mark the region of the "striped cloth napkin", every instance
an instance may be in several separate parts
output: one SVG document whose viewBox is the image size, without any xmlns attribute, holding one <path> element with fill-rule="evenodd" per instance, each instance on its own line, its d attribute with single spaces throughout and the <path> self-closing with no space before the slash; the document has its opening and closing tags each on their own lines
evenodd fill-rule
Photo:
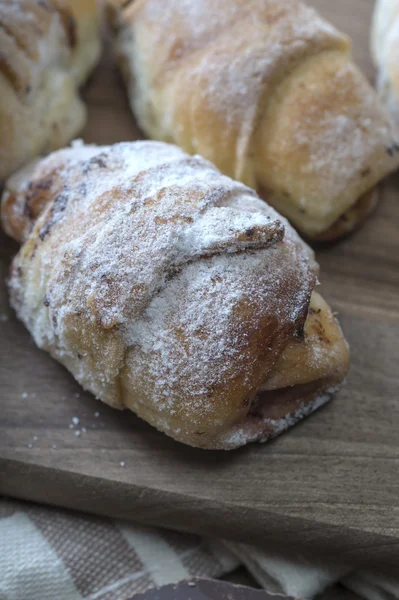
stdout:
<svg viewBox="0 0 399 600">
<path fill-rule="evenodd" d="M 368 600 L 391 600 L 399 598 L 399 578 L 390 580 L 371 572 L 353 573 L 349 567 L 340 566 L 330 567 L 318 561 L 298 556 L 279 556 L 245 545 L 226 541 L 202 539 L 198 536 L 163 530 L 4 499 L 0 499 L 0 600 L 123 600 L 151 587 L 174 582 L 190 576 L 203 577 L 221 577 L 243 563 L 261 586 L 272 592 L 283 593 L 305 599 L 312 598 L 330 585 L 338 581 Z"/>
</svg>

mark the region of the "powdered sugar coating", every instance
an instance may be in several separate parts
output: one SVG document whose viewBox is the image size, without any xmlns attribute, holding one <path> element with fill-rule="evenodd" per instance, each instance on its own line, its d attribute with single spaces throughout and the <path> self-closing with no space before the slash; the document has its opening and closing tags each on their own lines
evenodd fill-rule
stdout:
<svg viewBox="0 0 399 600">
<path fill-rule="evenodd" d="M 166 12 L 160 0 L 147 0 L 136 6 L 127 7 L 123 18 L 127 26 L 120 31 L 119 50 L 136 75 L 132 101 L 142 127 L 155 137 L 167 140 L 171 138 L 188 151 L 197 152 L 208 158 L 229 175 L 256 187 L 254 164 L 249 164 L 249 156 L 259 116 L 260 103 L 275 86 L 305 56 L 321 49 L 345 45 L 345 38 L 311 8 L 295 0 L 282 3 L 277 0 L 262 2 L 258 0 L 240 1 L 223 0 L 216 3 L 211 0 L 189 1 L 171 0 Z M 223 151 L 215 144 L 209 144 L 209 139 L 220 132 L 225 141 Z M 169 108 L 160 110 L 162 104 Z M 184 111 L 190 111 L 189 119 Z M 183 89 L 181 75 L 185 82 Z"/>
<path fill-rule="evenodd" d="M 0 170 L 1 183 L 19 168 L 34 158 L 66 144 L 82 129 L 86 116 L 85 108 L 79 96 L 79 86 L 87 77 L 101 52 L 98 5 L 96 0 L 86 0 L 82 3 L 53 0 L 12 0 L 0 3 Z"/>
<path fill-rule="evenodd" d="M 47 69 L 64 69 L 70 58 L 71 48 L 68 42 L 67 32 L 61 11 L 59 12 L 51 1 L 40 3 L 33 0 L 23 5 L 17 0 L 13 2 L 3 2 L 0 7 L 0 15 L 1 21 L 4 25 L 0 33 L 0 37 L 2 44 L 2 57 L 8 60 L 10 69 L 7 73 L 17 92 L 27 99 L 36 93 L 39 86 L 43 84 Z"/>
<path fill-rule="evenodd" d="M 176 143 L 190 153 L 198 153 L 210 160 L 224 173 L 249 185 L 310 238 L 316 238 L 331 230 L 334 237 L 348 233 L 338 219 L 347 212 L 387 174 L 398 167 L 397 133 L 372 88 L 351 60 L 349 40 L 309 7 L 297 0 L 190 0 L 170 0 L 165 12 L 163 0 L 143 0 L 129 5 L 122 10 L 118 46 L 121 66 L 127 82 L 132 106 L 142 128 L 150 137 Z M 352 212 L 353 228 L 360 222 L 360 215 L 355 219 Z"/>
<path fill-rule="evenodd" d="M 257 318 L 264 316 L 265 306 L 281 322 L 297 322 L 301 307 L 306 304 L 308 291 L 306 287 L 295 292 L 295 301 L 284 305 L 277 299 L 283 297 L 287 273 L 287 264 L 278 247 L 259 252 L 258 256 L 250 255 L 216 256 L 203 261 L 189 264 L 180 275 L 155 298 L 141 319 L 129 331 L 129 346 L 141 345 L 138 351 L 134 347 L 127 357 L 130 373 L 141 372 L 145 363 L 150 365 L 146 374 L 154 383 L 154 401 L 158 403 L 159 411 L 168 413 L 179 408 L 174 404 L 177 393 L 183 382 L 186 395 L 200 422 L 204 412 L 211 414 L 214 410 L 214 400 L 210 391 L 221 384 L 228 390 L 239 370 L 247 388 L 251 389 L 258 358 L 248 356 L 245 346 L 245 333 L 251 326 L 247 323 L 235 323 L 238 307 L 250 300 L 259 306 Z M 274 340 L 280 326 L 277 322 L 269 340 L 270 354 L 279 353 L 279 343 Z M 243 271 L 246 275 L 247 286 L 243 286 Z M 191 420 L 197 420 L 194 413 Z"/>
<path fill-rule="evenodd" d="M 13 265 L 10 286 L 12 304 L 40 347 L 44 348 L 71 370 L 81 384 L 110 405 L 130 407 L 158 427 L 182 438 L 202 429 L 208 421 L 219 431 L 248 411 L 247 396 L 252 397 L 286 345 L 303 323 L 315 277 L 310 251 L 284 219 L 256 197 L 256 193 L 220 174 L 211 164 L 197 156 L 190 157 L 176 147 L 154 142 L 133 142 L 108 147 L 78 146 L 55 153 L 34 168 L 31 185 L 54 190 L 53 200 L 43 211 Z M 179 428 L 172 420 L 179 417 Z"/>
</svg>

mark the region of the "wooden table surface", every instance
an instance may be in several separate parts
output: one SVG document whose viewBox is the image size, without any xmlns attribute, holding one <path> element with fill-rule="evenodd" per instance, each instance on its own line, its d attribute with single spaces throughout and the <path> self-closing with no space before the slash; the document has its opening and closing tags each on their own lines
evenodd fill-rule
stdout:
<svg viewBox="0 0 399 600">
<path fill-rule="evenodd" d="M 339 555 L 341 560 L 378 565 L 394 569 L 399 560 L 399 343 L 399 179 L 392 178 L 384 184 L 381 204 L 362 230 L 334 247 L 317 251 L 322 270 L 323 293 L 340 315 L 340 320 L 352 349 L 352 365 L 347 385 L 332 403 L 272 443 L 252 446 L 230 453 L 201 451 L 184 447 L 159 433 L 131 414 L 120 413 L 104 406 L 85 393 L 61 366 L 36 348 L 25 330 L 8 308 L 4 280 L 14 246 L 3 235 L 0 240 L 0 390 L 2 409 L 0 416 L 0 492 L 12 496 L 201 533 L 224 536 L 261 544 L 267 541 Z M 90 108 L 89 120 L 83 139 L 100 143 L 134 139 L 140 135 L 129 112 L 120 80 L 107 58 L 84 92 Z M 313 0 L 322 13 L 353 37 L 355 57 L 370 78 L 374 77 L 368 51 L 368 39 L 372 0 Z M 74 416 L 87 431 L 78 437 L 70 426 Z"/>
</svg>

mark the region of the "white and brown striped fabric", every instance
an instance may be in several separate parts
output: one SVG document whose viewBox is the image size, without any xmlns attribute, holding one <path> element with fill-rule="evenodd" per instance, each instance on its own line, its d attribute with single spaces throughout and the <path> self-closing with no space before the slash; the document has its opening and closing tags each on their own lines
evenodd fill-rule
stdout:
<svg viewBox="0 0 399 600">
<path fill-rule="evenodd" d="M 197 536 L 162 530 L 5 499 L 0 499 L 0 600 L 121 600 L 151 587 L 173 582 L 190 576 L 205 577 L 218 577 L 231 571 L 241 564 L 245 565 L 260 585 L 273 592 L 279 592 L 306 599 L 311 598 L 333 583 L 339 581 L 368 600 L 391 600 L 399 598 L 399 578 L 390 580 L 372 573 L 353 573 L 348 566 L 322 564 L 319 560 L 295 556 L 283 557 L 244 545 L 218 540 L 204 540 Z"/>
<path fill-rule="evenodd" d="M 0 503 L 0 600 L 82 600 L 111 600 L 126 598 L 156 585 L 173 582 L 190 576 L 217 577 L 235 568 L 239 563 L 231 554 L 219 548 L 213 553 L 199 537 L 168 531 L 162 531 L 41 506 L 2 499 Z"/>
</svg>

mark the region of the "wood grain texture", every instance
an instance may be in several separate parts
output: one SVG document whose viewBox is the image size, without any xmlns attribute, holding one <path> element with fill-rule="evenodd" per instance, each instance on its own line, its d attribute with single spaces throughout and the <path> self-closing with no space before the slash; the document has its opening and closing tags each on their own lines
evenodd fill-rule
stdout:
<svg viewBox="0 0 399 600">
<path fill-rule="evenodd" d="M 394 570 L 399 562 L 399 367 L 399 233 L 399 179 L 392 178 L 383 185 L 381 205 L 359 233 L 331 248 L 319 250 L 318 257 L 322 267 L 323 293 L 338 313 L 352 350 L 352 366 L 346 388 L 329 405 L 272 443 L 252 446 L 230 453 L 199 451 L 179 445 L 130 414 L 111 410 L 84 393 L 63 368 L 34 346 L 27 332 L 8 309 L 4 282 L 14 245 L 3 235 L 0 239 L 0 314 L 8 316 L 0 321 L 0 492 L 18 497 L 195 532 L 229 537 L 259 544 L 272 540 L 276 544 L 292 544 L 338 555 L 341 560 L 381 565 Z M 88 141 L 103 143 L 136 138 L 140 135 L 128 109 L 119 78 L 107 59 L 93 77 L 85 93 L 90 106 L 90 119 L 83 136 Z M 354 55 L 370 78 L 374 77 L 368 51 L 368 39 L 372 0 L 313 0 L 322 13 L 354 38 Z M 79 428 L 88 429 L 78 437 L 69 427 L 74 416 L 80 419 Z"/>
</svg>

